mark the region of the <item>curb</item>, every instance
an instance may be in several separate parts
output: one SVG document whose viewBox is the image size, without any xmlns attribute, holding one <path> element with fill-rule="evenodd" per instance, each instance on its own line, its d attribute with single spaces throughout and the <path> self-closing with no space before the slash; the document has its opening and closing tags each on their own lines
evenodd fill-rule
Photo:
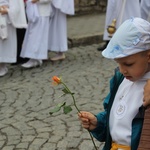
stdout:
<svg viewBox="0 0 150 150">
<path fill-rule="evenodd" d="M 99 44 L 103 42 L 103 33 L 99 33 L 101 34 L 89 35 L 84 36 L 72 37 L 68 37 L 68 47 L 71 48 L 80 46 L 84 46 L 94 44 Z"/>
</svg>

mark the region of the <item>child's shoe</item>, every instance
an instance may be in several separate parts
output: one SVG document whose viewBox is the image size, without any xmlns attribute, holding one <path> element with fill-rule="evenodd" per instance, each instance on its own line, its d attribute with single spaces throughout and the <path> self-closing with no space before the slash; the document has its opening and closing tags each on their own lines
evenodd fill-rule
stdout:
<svg viewBox="0 0 150 150">
<path fill-rule="evenodd" d="M 52 61 L 64 60 L 66 58 L 64 53 L 60 53 L 62 54 L 58 54 L 52 58 L 49 59 Z"/>
<path fill-rule="evenodd" d="M 30 59 L 29 61 L 21 65 L 22 67 L 27 68 L 31 68 L 39 66 L 42 66 L 42 62 L 43 64 L 42 60 Z"/>
<path fill-rule="evenodd" d="M 8 72 L 8 68 L 6 66 L 2 66 L 0 69 L 0 77 L 5 76 Z"/>
</svg>

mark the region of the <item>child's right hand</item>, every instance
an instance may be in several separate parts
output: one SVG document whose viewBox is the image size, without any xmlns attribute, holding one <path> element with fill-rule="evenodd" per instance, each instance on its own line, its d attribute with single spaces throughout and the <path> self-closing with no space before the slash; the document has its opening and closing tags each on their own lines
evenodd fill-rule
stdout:
<svg viewBox="0 0 150 150">
<path fill-rule="evenodd" d="M 97 119 L 92 113 L 84 111 L 80 111 L 82 112 L 78 113 L 79 118 L 81 122 L 83 128 L 90 130 L 94 130 L 97 126 Z"/>
</svg>

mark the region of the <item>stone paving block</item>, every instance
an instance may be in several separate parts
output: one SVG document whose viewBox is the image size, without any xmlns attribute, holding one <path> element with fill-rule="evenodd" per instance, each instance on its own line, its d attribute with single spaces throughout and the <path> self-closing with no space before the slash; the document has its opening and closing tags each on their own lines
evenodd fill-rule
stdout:
<svg viewBox="0 0 150 150">
<path fill-rule="evenodd" d="M 3 150 L 14 150 L 15 146 L 7 146 L 3 148 L 1 149 Z"/>
<path fill-rule="evenodd" d="M 58 150 L 56 148 L 56 144 L 54 143 L 47 143 L 43 145 L 41 149 L 42 150 Z"/>
<path fill-rule="evenodd" d="M 80 144 L 79 148 L 82 150 L 95 150 L 95 149 L 92 142 L 89 140 L 82 140 L 84 141 Z M 88 145 L 88 146 L 87 147 L 87 145 Z"/>
<path fill-rule="evenodd" d="M 21 143 L 19 143 L 16 147 L 16 149 L 27 149 L 29 145 L 29 143 L 25 142 Z"/>
<path fill-rule="evenodd" d="M 21 141 L 23 142 L 27 142 L 34 141 L 32 140 L 36 137 L 33 135 L 23 135 Z"/>
<path fill-rule="evenodd" d="M 60 136 L 59 136 L 52 134 L 50 137 L 48 142 L 52 143 L 56 143 L 62 139 L 64 137 Z"/>
<path fill-rule="evenodd" d="M 57 146 L 58 149 L 67 149 L 68 145 L 68 141 L 67 141 L 64 139 L 60 141 L 58 141 Z"/>
</svg>

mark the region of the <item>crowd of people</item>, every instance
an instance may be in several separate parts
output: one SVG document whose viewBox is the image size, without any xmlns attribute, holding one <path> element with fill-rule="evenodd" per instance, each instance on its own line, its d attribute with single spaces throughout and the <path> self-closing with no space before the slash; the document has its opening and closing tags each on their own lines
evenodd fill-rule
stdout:
<svg viewBox="0 0 150 150">
<path fill-rule="evenodd" d="M 67 36 L 67 15 L 74 15 L 74 0 L 65 1 L 63 0 L 12 0 L 14 1 L 8 0 L 0 0 L 0 77 L 1 77 L 7 74 L 8 70 L 7 64 L 23 63 L 20 65 L 25 68 L 31 68 L 41 66 L 44 60 L 48 59 L 48 51 L 52 51 L 56 52 L 56 56 L 49 58 L 53 61 L 61 60 L 65 59 L 65 53 L 68 49 Z"/>
<path fill-rule="evenodd" d="M 63 0 L 13 0 L 13 3 L 9 0 L 0 0 L 0 77 L 1 77 L 7 74 L 8 70 L 7 64 L 11 64 L 22 63 L 21 66 L 25 68 L 30 68 L 40 66 L 43 64 L 43 60 L 48 60 L 48 52 L 52 51 L 56 52 L 56 56 L 49 59 L 52 61 L 62 60 L 65 59 L 65 53 L 68 49 L 67 36 L 67 15 L 74 15 L 74 0 L 65 1 Z M 104 50 L 108 44 L 111 38 L 110 34 L 108 32 L 108 26 L 111 25 L 113 20 L 115 20 L 114 24 L 115 30 L 127 19 L 131 17 L 140 17 L 146 20 L 149 18 L 149 14 L 150 2 L 147 0 L 119 0 L 108 0 L 107 3 L 105 26 L 103 38 L 105 44 L 97 48 L 100 51 Z"/>
</svg>

